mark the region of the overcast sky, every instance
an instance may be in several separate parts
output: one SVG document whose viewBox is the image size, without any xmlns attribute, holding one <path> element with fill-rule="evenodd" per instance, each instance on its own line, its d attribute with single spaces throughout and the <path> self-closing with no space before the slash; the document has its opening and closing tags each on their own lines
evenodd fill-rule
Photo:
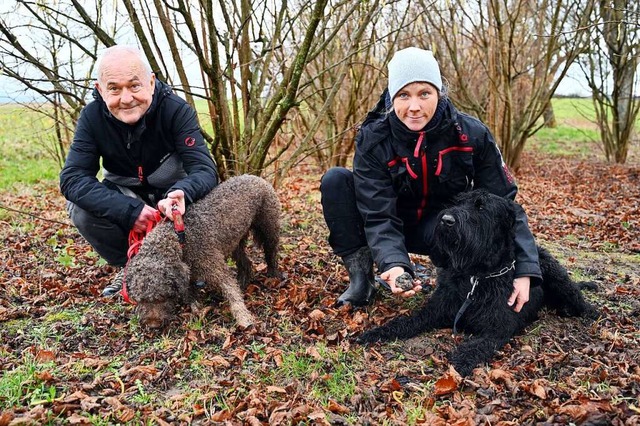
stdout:
<svg viewBox="0 0 640 426">
<path fill-rule="evenodd" d="M 589 96 L 590 92 L 579 68 L 574 65 L 570 70 L 570 72 L 560 84 L 555 95 L 566 96 Z M 19 85 L 13 80 L 0 74 L 0 103 L 25 102 L 29 102 L 34 100 L 34 95 L 31 93 L 25 94 L 23 87 Z"/>
</svg>

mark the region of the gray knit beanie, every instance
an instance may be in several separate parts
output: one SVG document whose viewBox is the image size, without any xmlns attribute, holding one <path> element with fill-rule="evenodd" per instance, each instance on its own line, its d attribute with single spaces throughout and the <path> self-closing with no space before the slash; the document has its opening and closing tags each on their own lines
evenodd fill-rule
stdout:
<svg viewBox="0 0 640 426">
<path fill-rule="evenodd" d="M 388 64 L 388 89 L 391 101 L 402 88 L 408 84 L 416 82 L 426 82 L 431 84 L 436 87 L 438 91 L 442 91 L 442 81 L 439 66 L 431 51 L 414 47 L 410 47 L 396 52 L 391 60 Z"/>
</svg>

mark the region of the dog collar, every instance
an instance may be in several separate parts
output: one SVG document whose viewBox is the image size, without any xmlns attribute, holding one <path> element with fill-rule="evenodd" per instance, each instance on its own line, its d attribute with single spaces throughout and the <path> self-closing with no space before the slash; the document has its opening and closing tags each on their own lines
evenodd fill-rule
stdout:
<svg viewBox="0 0 640 426">
<path fill-rule="evenodd" d="M 476 276 L 470 276 L 470 282 L 472 286 L 470 291 L 469 291 L 463 304 L 457 313 L 454 320 L 453 329 L 453 335 L 457 334 L 457 323 L 461 317 L 473 300 L 473 294 L 480 279 Z M 484 279 L 489 278 L 493 278 L 501 276 L 513 269 L 515 269 L 515 260 L 508 266 L 506 266 L 499 271 L 490 274 L 482 278 Z"/>
<path fill-rule="evenodd" d="M 515 261 L 514 259 L 510 265 L 503 268 L 499 271 L 486 276 L 486 277 L 483 278 L 489 278 L 498 277 L 505 274 L 512 269 L 515 269 Z"/>
</svg>

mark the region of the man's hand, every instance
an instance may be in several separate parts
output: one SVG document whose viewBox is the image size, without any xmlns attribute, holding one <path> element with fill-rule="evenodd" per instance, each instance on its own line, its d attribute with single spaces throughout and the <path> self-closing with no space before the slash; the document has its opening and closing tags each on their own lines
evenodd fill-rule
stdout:
<svg viewBox="0 0 640 426">
<path fill-rule="evenodd" d="M 142 210 L 135 222 L 133 226 L 133 230 L 140 233 L 146 233 L 149 222 L 155 222 L 155 217 L 157 210 L 147 205 L 145 205 Z"/>
<path fill-rule="evenodd" d="M 413 296 L 423 288 L 414 281 L 414 286 L 412 290 L 405 291 L 400 288 L 396 287 L 396 279 L 405 272 L 404 268 L 398 266 L 390 269 L 384 272 L 379 277 L 386 282 L 387 282 L 393 294 L 399 294 L 403 297 L 409 297 Z"/>
<path fill-rule="evenodd" d="M 529 302 L 530 281 L 530 277 L 519 277 L 514 280 L 514 290 L 509 299 L 508 300 L 508 305 L 512 306 L 516 303 L 515 307 L 513 308 L 515 312 L 520 312 L 525 303 Z"/>
<path fill-rule="evenodd" d="M 177 211 L 181 214 L 179 215 L 184 215 L 185 211 L 185 205 L 184 192 L 181 190 L 176 190 L 167 194 L 167 198 L 163 199 L 158 202 L 158 209 L 162 214 L 168 218 L 173 221 L 174 220 L 173 211 L 173 207 L 177 205 Z"/>
</svg>

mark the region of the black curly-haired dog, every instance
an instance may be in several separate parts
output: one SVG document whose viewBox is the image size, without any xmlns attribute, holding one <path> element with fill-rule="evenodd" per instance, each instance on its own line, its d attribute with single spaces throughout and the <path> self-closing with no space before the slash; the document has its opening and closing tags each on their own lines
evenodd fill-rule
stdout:
<svg viewBox="0 0 640 426">
<path fill-rule="evenodd" d="M 538 246 L 539 259 L 543 277 L 543 285 L 531 287 L 529 300 L 518 314 L 506 303 L 513 291 L 514 271 L 514 230 L 516 210 L 521 207 L 514 202 L 481 190 L 460 194 L 454 206 L 441 212 L 435 233 L 436 254 L 431 255 L 431 260 L 438 268 L 436 289 L 421 308 L 409 316 L 395 318 L 386 324 L 363 333 L 357 340 L 362 343 L 409 338 L 429 330 L 453 327 L 464 332 L 469 336 L 449 355 L 449 360 L 461 375 L 466 376 L 480 364 L 486 362 L 516 334 L 537 319 L 538 313 L 543 306 L 548 306 L 562 316 L 580 316 L 597 319 L 598 314 L 595 308 L 586 302 L 580 291 L 581 287 L 595 288 L 595 283 L 572 283 L 567 272 L 548 251 Z"/>
</svg>

